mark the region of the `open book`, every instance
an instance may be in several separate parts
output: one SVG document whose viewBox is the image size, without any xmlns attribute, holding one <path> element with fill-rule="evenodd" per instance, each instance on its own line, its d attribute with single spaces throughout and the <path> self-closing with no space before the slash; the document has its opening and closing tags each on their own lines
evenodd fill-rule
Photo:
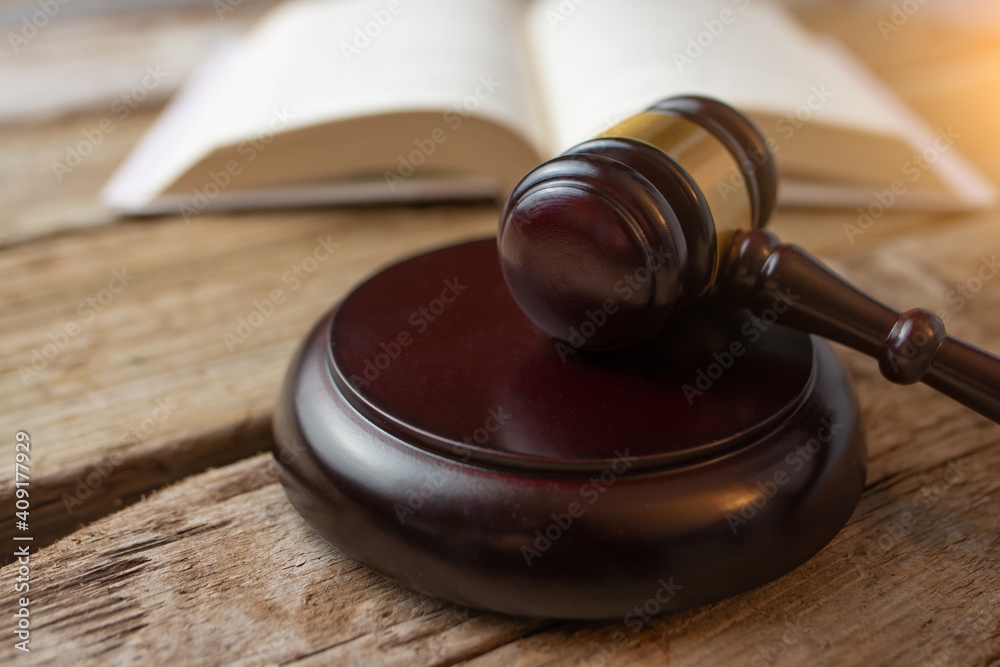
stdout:
<svg viewBox="0 0 1000 667">
<path fill-rule="evenodd" d="M 510 0 L 297 0 L 276 7 L 249 35 L 214 58 L 179 94 L 104 190 L 105 202 L 128 213 L 178 212 L 189 216 L 206 209 L 504 196 L 530 168 L 670 95 L 695 93 L 716 97 L 748 112 L 768 137 L 779 164 L 781 202 L 803 205 L 867 206 L 891 195 L 895 206 L 961 208 L 993 205 L 995 189 L 958 155 L 959 138 L 948 128 L 926 128 L 841 49 L 806 34 L 781 8 L 760 0 L 542 0 L 517 2 Z"/>
</svg>

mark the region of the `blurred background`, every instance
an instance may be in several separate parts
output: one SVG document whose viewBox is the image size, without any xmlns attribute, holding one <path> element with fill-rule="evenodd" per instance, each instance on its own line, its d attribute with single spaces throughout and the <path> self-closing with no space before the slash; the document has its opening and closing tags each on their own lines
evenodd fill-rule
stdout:
<svg viewBox="0 0 1000 667">
<path fill-rule="evenodd" d="M 276 2 L 268 0 L 10 0 L 0 2 L 0 92 L 0 201 L 5 209 L 18 211 L 1 224 L 9 242 L 62 229 L 107 223 L 112 217 L 98 202 L 95 194 L 170 97 L 218 43 L 246 30 Z M 786 0 L 796 14 L 811 30 L 835 35 L 933 126 L 951 124 L 962 127 L 982 144 L 970 158 L 995 181 L 1000 180 L 1000 130 L 994 120 L 1000 82 L 1000 4 L 986 0 L 874 0 L 835 2 L 828 0 Z M 108 115 L 112 105 L 142 77 L 149 63 L 157 63 L 163 78 L 139 100 L 130 100 L 127 114 L 80 169 L 60 181 L 52 178 L 51 164 L 97 118 Z M 906 18 L 906 30 L 885 31 L 884 26 L 895 11 Z M 43 27 L 34 29 L 31 18 Z"/>
</svg>

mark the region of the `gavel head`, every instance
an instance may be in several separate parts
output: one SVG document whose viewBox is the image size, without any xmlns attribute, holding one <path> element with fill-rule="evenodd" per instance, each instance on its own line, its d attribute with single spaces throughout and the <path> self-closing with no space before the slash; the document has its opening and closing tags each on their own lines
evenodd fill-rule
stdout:
<svg viewBox="0 0 1000 667">
<path fill-rule="evenodd" d="M 640 343 L 655 337 L 684 305 L 711 288 L 719 272 L 721 257 L 733 232 L 764 226 L 774 206 L 777 180 L 773 157 L 766 140 L 749 119 L 729 106 L 710 98 L 687 96 L 667 99 L 532 170 L 513 190 L 501 215 L 498 242 L 502 271 L 512 296 L 530 319 L 545 332 L 578 348 L 609 349 Z"/>
</svg>

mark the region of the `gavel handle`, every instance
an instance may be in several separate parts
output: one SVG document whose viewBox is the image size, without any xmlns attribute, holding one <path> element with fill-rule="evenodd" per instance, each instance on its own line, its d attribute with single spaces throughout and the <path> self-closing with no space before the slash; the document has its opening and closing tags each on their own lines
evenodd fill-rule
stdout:
<svg viewBox="0 0 1000 667">
<path fill-rule="evenodd" d="M 906 384 L 921 381 L 1000 424 L 1000 358 L 946 334 L 942 319 L 930 310 L 916 309 L 900 313 L 854 287 L 798 246 L 781 243 L 772 232 L 759 229 L 735 232 L 723 255 L 718 287 L 730 300 L 774 321 L 845 344 L 877 359 L 882 374 L 893 383 Z"/>
</svg>

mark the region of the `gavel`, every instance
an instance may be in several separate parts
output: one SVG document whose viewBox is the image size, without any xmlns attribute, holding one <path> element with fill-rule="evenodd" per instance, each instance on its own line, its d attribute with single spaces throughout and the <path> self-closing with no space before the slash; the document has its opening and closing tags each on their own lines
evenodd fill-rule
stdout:
<svg viewBox="0 0 1000 667">
<path fill-rule="evenodd" d="M 531 321 L 547 334 L 576 348 L 597 351 L 636 346 L 658 337 L 687 305 L 710 291 L 781 324 L 836 341 L 876 358 L 883 376 L 904 385 L 921 381 L 1000 424 L 1000 358 L 947 334 L 940 316 L 922 307 L 900 313 L 848 283 L 797 245 L 781 243 L 775 234 L 764 229 L 776 203 L 777 177 L 774 158 L 763 135 L 750 119 L 725 103 L 701 96 L 668 98 L 531 170 L 513 189 L 500 218 L 498 245 L 502 272 L 513 298 Z"/>
</svg>

